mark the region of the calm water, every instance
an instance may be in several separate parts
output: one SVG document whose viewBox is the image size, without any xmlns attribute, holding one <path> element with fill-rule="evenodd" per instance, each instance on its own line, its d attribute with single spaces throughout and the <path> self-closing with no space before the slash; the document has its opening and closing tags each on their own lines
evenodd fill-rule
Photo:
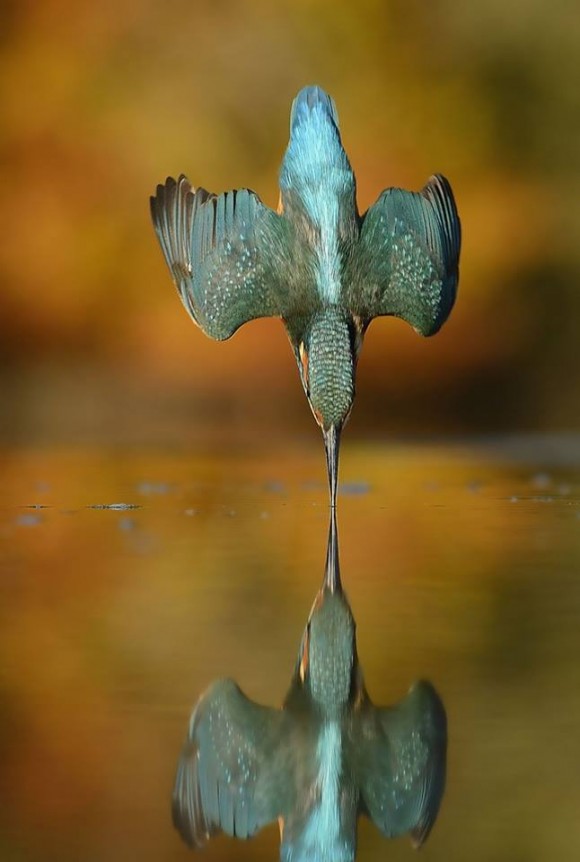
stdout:
<svg viewBox="0 0 580 862">
<path fill-rule="evenodd" d="M 173 860 L 193 858 L 171 827 L 169 805 L 174 770 L 192 704 L 214 677 L 233 675 L 250 697 L 273 704 L 281 702 L 290 677 L 303 628 L 323 571 L 327 525 L 327 496 L 321 446 L 215 456 L 158 452 L 5 450 L 0 460 L 0 855 L 2 862 Z M 358 625 L 359 652 L 371 696 L 384 704 L 398 699 L 419 675 L 433 680 L 448 709 L 450 741 L 448 786 L 440 817 L 421 856 L 434 861 L 549 862 L 580 857 L 580 442 L 567 440 L 567 447 L 534 440 L 443 447 L 359 445 L 344 440 L 339 521 L 343 578 Z M 204 860 L 276 860 L 279 834 L 274 826 L 247 843 L 217 837 L 204 851 Z M 387 842 L 369 823 L 361 822 L 359 859 L 414 859 L 408 841 Z"/>
</svg>

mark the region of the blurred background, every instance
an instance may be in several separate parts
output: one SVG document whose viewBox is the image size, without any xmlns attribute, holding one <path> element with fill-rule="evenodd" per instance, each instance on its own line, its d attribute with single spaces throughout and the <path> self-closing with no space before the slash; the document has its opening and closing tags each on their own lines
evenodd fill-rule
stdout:
<svg viewBox="0 0 580 862">
<path fill-rule="evenodd" d="M 580 415 L 577 319 L 580 313 L 580 90 L 577 85 L 580 20 L 571 1 L 556 0 L 548 13 L 542 0 L 488 0 L 484 3 L 365 0 L 355 4 L 322 2 L 108 0 L 97 4 L 67 0 L 13 0 L 4 4 L 1 61 L 3 226 L 0 251 L 0 340 L 3 436 L 13 439 L 175 438 L 188 420 L 194 437 L 208 416 L 227 421 L 230 436 L 247 425 L 311 435 L 311 421 L 280 321 L 262 320 L 242 329 L 226 344 L 211 343 L 193 326 L 178 301 L 150 223 L 147 200 L 158 182 L 181 172 L 214 191 L 249 185 L 273 208 L 278 200 L 277 173 L 287 141 L 290 102 L 301 86 L 315 82 L 332 92 L 339 109 L 344 142 L 357 176 L 359 210 L 364 211 L 387 185 L 419 189 L 432 172 L 441 171 L 452 181 L 464 228 L 459 299 L 450 321 L 435 339 L 423 341 L 402 322 L 384 318 L 372 324 L 360 362 L 357 405 L 348 432 L 353 435 L 512 429 L 562 430 L 576 426 Z"/>
<path fill-rule="evenodd" d="M 361 212 L 390 184 L 418 190 L 435 170 L 451 179 L 463 224 L 460 292 L 451 318 L 437 337 L 425 341 L 399 320 L 377 319 L 368 331 L 359 367 L 357 402 L 343 441 L 339 521 L 343 575 L 358 626 L 359 651 L 370 693 L 378 702 L 394 703 L 416 677 L 429 677 L 441 692 L 450 718 L 449 779 L 440 819 L 424 851 L 425 859 L 489 862 L 549 862 L 579 858 L 580 662 L 580 373 L 577 323 L 580 317 L 580 19 L 576 0 L 429 0 L 279 0 L 4 0 L 0 17 L 1 186 L 0 277 L 0 862 L 107 862 L 190 858 L 171 826 L 168 802 L 191 705 L 213 678 L 231 674 L 251 697 L 275 705 L 284 695 L 324 560 L 328 504 L 322 442 L 308 409 L 281 322 L 256 320 L 222 345 L 208 340 L 188 319 L 170 279 L 149 218 L 149 196 L 159 181 L 182 172 L 214 192 L 247 185 L 276 207 L 278 169 L 287 142 L 290 102 L 303 84 L 318 83 L 337 100 L 344 143 L 357 177 Z M 208 861 L 277 859 L 278 835 L 274 827 L 247 844 L 217 838 L 203 854 Z M 408 841 L 388 843 L 363 823 L 359 859 L 413 859 Z"/>
</svg>

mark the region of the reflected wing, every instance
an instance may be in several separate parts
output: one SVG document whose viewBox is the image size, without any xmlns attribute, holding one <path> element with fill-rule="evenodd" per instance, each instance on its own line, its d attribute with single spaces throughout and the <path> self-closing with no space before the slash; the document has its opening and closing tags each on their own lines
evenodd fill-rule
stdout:
<svg viewBox="0 0 580 862">
<path fill-rule="evenodd" d="M 447 733 L 444 707 L 433 687 L 428 682 L 420 682 L 413 686 L 406 698 L 395 707 L 379 709 L 367 703 L 355 719 L 353 738 L 355 772 L 359 786 L 364 811 L 388 838 L 410 833 L 415 846 L 419 846 L 427 837 L 437 816 L 445 785 Z"/>
<path fill-rule="evenodd" d="M 283 218 L 264 206 L 254 192 L 244 189 L 215 196 L 200 188 L 194 191 L 183 174 L 177 182 L 171 178 L 157 188 L 155 196 L 151 198 L 151 212 L 154 226 L 166 260 L 186 310 L 207 335 L 218 340 L 228 339 L 243 323 L 255 318 L 281 315 L 283 311 L 280 299 L 282 292 L 276 288 L 287 275 L 287 257 L 285 237 L 286 224 Z"/>
<path fill-rule="evenodd" d="M 423 335 L 428 336 L 437 332 L 449 315 L 456 297 L 461 236 L 460 222 L 450 185 L 442 175 L 434 175 L 419 194 L 394 188 L 387 189 L 363 217 L 359 244 L 354 257 L 354 266 L 345 298 L 353 313 L 368 321 L 377 315 L 394 315 L 404 319 Z"/>
<path fill-rule="evenodd" d="M 172 801 L 173 822 L 185 842 L 192 846 L 201 846 L 210 835 L 219 830 L 240 838 L 248 838 L 267 823 L 276 819 L 285 801 L 283 795 L 285 772 L 278 755 L 278 745 L 282 733 L 283 712 L 251 703 L 232 680 L 219 680 L 200 699 L 191 717 L 188 737 L 179 761 Z"/>
</svg>

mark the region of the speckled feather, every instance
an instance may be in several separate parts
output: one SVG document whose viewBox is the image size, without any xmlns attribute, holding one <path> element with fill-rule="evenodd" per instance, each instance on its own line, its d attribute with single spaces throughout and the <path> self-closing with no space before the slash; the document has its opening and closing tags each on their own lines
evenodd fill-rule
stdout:
<svg viewBox="0 0 580 862">
<path fill-rule="evenodd" d="M 442 703 L 430 683 L 419 682 L 397 706 L 386 708 L 374 707 L 365 690 L 357 658 L 354 619 L 339 583 L 333 593 L 324 585 L 315 602 L 301 644 L 295 673 L 281 711 L 251 703 L 232 680 L 216 681 L 200 699 L 191 718 L 188 736 L 178 767 L 173 797 L 173 821 L 186 843 L 200 847 L 217 829 L 239 838 L 248 838 L 269 822 L 279 819 L 281 826 L 281 862 L 353 862 L 356 850 L 357 816 L 366 814 L 388 838 L 409 833 L 417 846 L 426 838 L 439 810 L 445 782 L 446 720 Z"/>
<path fill-rule="evenodd" d="M 362 217 L 357 213 L 355 177 L 341 140 L 337 110 L 332 98 L 316 86 L 302 89 L 292 104 L 289 143 L 280 169 L 281 212 L 273 213 L 250 190 L 230 191 L 216 197 L 203 189 L 193 190 L 186 178 L 168 179 L 151 200 L 151 211 L 158 238 L 185 308 L 207 335 L 218 340 L 229 338 L 241 324 L 257 317 L 280 316 L 284 322 L 298 362 L 302 383 L 317 420 L 325 430 L 332 425 L 341 428 L 350 412 L 355 390 L 356 363 L 367 326 L 374 317 L 385 314 L 401 317 L 426 337 L 437 332 L 453 308 L 457 289 L 461 228 L 453 195 L 446 178 L 435 174 L 418 194 L 390 187 Z M 329 349 L 309 353 L 310 343 L 320 346 L 323 334 Z"/>
<path fill-rule="evenodd" d="M 288 310 L 286 277 L 289 270 L 290 226 L 271 210 L 264 206 L 252 191 L 243 189 L 214 196 L 203 189 L 193 190 L 183 174 L 177 182 L 171 178 L 157 188 L 156 195 L 151 198 L 151 211 L 154 225 L 165 257 L 185 308 L 207 335 L 218 340 L 228 339 L 245 321 L 264 316 L 283 316 Z"/>
<path fill-rule="evenodd" d="M 185 841 L 192 846 L 201 846 L 216 829 L 240 838 L 250 838 L 257 830 L 278 816 L 279 807 L 289 804 L 286 788 L 291 786 L 281 758 L 274 755 L 283 735 L 285 717 L 281 711 L 258 705 L 248 700 L 232 680 L 221 680 L 214 683 L 200 699 L 191 717 L 188 738 L 179 762 L 173 796 L 173 822 Z"/>
<path fill-rule="evenodd" d="M 363 217 L 360 239 L 349 262 L 349 276 L 344 283 L 343 301 L 355 314 L 368 321 L 379 315 L 394 315 L 404 319 L 423 335 L 428 336 L 437 332 L 450 313 L 456 297 L 461 236 L 460 223 L 452 191 L 446 179 L 440 175 L 434 175 L 419 194 L 395 188 L 387 189 Z"/>
<path fill-rule="evenodd" d="M 377 708 L 366 702 L 354 716 L 350 738 L 353 753 L 351 759 L 361 794 L 361 808 L 388 838 L 410 833 L 415 846 L 422 844 L 427 837 L 437 816 L 445 786 L 447 735 L 446 713 L 440 699 L 431 683 L 421 681 L 413 686 L 405 699 L 394 708 Z"/>
</svg>

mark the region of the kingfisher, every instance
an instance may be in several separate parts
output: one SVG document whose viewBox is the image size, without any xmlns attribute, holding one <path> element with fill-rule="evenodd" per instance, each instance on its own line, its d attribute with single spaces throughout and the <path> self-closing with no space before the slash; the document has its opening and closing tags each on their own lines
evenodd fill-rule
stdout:
<svg viewBox="0 0 580 862">
<path fill-rule="evenodd" d="M 255 703 L 230 679 L 216 680 L 200 698 L 191 716 L 187 737 L 178 765 L 172 801 L 173 821 L 183 840 L 193 848 L 199 848 L 216 832 L 247 840 L 268 823 L 279 822 L 281 862 L 353 862 L 356 854 L 358 817 L 365 814 L 387 838 L 408 834 L 418 848 L 428 836 L 438 813 L 445 786 L 447 734 L 446 712 L 439 696 L 429 681 L 416 682 L 397 706 L 375 707 L 367 692 L 357 655 L 355 622 L 340 580 L 335 509 L 331 509 L 331 520 L 324 578 L 305 627 L 290 687 L 280 710 Z"/>
<path fill-rule="evenodd" d="M 269 208 L 248 188 L 213 194 L 201 187 L 194 188 L 184 175 L 159 185 L 151 201 L 152 220 L 164 255 L 183 303 L 195 323 L 212 339 L 226 340 L 246 321 L 271 316 L 283 319 L 297 362 L 302 384 L 315 418 L 324 435 L 332 507 L 335 503 L 340 433 L 351 411 L 355 392 L 356 366 L 366 331 L 373 317 L 384 315 L 401 317 L 423 336 L 435 335 L 450 314 L 456 297 L 461 236 L 460 222 L 451 187 L 443 175 L 433 175 L 419 193 L 388 187 L 362 216 L 357 209 L 355 177 L 341 140 L 337 110 L 333 99 L 318 86 L 307 86 L 298 93 L 291 107 L 289 143 L 279 173 L 280 197 L 277 212 Z"/>
</svg>

